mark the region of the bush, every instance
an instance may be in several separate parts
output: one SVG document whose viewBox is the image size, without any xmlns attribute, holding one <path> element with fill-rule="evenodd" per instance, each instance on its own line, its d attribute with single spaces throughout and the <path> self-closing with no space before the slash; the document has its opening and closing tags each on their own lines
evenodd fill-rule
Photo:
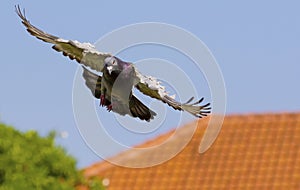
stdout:
<svg viewBox="0 0 300 190">
<path fill-rule="evenodd" d="M 3 124 L 0 124 L 0 190 L 17 190 L 22 189 L 26 190 L 28 189 L 32 190 L 37 189 L 48 190 L 71 190 L 78 186 L 90 186 L 87 184 L 93 184 L 93 186 L 88 189 L 103 189 L 99 181 L 95 180 L 91 183 L 84 179 L 80 171 L 76 170 L 76 162 L 74 158 L 66 154 L 66 151 L 62 148 L 55 145 L 54 140 L 56 133 L 52 132 L 46 137 L 40 137 L 36 131 L 29 131 L 25 133 L 20 132 L 11 127 L 9 127 Z"/>
</svg>

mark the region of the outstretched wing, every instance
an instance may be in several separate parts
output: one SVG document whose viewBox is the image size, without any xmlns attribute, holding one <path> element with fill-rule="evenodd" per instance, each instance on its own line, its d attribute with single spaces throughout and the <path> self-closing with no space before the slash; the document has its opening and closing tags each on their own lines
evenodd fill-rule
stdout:
<svg viewBox="0 0 300 190">
<path fill-rule="evenodd" d="M 199 118 L 203 118 L 201 117 L 206 116 L 210 113 L 211 106 L 210 108 L 210 103 L 209 103 L 202 105 L 198 105 L 205 99 L 203 98 L 195 102 L 191 103 L 194 98 L 195 97 L 191 97 L 186 103 L 181 103 L 176 101 L 173 97 L 168 95 L 168 94 L 165 90 L 164 86 L 160 85 L 160 82 L 156 79 L 150 76 L 147 76 L 143 75 L 136 70 L 136 74 L 138 82 L 135 86 L 136 88 L 144 94 L 162 101 L 163 102 L 174 108 L 175 110 L 179 110 L 186 111 Z"/>
<path fill-rule="evenodd" d="M 105 58 L 109 57 L 113 56 L 112 55 L 108 53 L 104 53 L 97 51 L 95 47 L 92 44 L 88 43 L 81 43 L 77 41 L 67 40 L 62 39 L 56 36 L 49 34 L 46 33 L 32 25 L 31 24 L 27 19 L 25 15 L 25 10 L 23 10 L 23 14 L 19 6 L 16 6 L 16 12 L 21 19 L 23 24 L 26 28 L 29 33 L 39 39 L 45 42 L 53 44 L 52 48 L 59 52 L 62 52 L 64 56 L 66 56 L 73 60 L 75 59 L 78 63 L 82 64 L 89 67 L 94 70 L 101 72 L 103 68 Z"/>
<path fill-rule="evenodd" d="M 129 101 L 129 104 L 127 103 L 117 102 L 119 101 L 114 102 L 118 105 L 113 105 L 113 107 L 112 111 L 113 111 L 120 114 L 120 115 L 124 115 L 128 114 L 132 116 L 133 117 L 137 117 L 141 119 L 142 120 L 151 121 L 149 120 L 153 119 L 156 114 L 156 113 L 151 110 L 133 95 L 132 95 Z M 94 96 L 98 99 L 100 98 L 101 92 L 101 83 L 102 77 L 95 74 L 84 67 L 83 68 L 83 77 L 87 86 L 91 91 Z M 111 100 L 107 100 L 104 102 L 108 103 L 105 105 L 108 106 L 111 102 Z M 128 105 L 129 105 L 129 109 L 128 110 Z"/>
</svg>

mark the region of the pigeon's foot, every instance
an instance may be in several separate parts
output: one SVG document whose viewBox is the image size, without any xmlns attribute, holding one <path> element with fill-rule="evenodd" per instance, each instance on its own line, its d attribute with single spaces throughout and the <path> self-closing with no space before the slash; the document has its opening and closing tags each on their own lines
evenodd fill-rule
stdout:
<svg viewBox="0 0 300 190">
<path fill-rule="evenodd" d="M 106 100 L 105 101 L 105 96 L 104 95 L 100 95 L 100 106 L 102 106 L 102 108 L 105 104 Z"/>
<path fill-rule="evenodd" d="M 112 104 L 111 104 L 107 106 L 107 109 L 109 112 L 113 110 L 111 109 L 113 108 Z"/>
</svg>

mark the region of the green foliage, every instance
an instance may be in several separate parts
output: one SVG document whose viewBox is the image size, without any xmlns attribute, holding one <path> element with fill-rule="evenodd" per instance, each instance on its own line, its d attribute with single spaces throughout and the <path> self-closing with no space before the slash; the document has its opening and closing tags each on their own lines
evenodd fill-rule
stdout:
<svg viewBox="0 0 300 190">
<path fill-rule="evenodd" d="M 55 145 L 54 140 L 56 134 L 52 132 L 46 137 L 40 137 L 36 131 L 29 131 L 25 133 L 20 132 L 10 127 L 0 124 L 0 190 L 15 190 L 22 189 L 26 190 L 28 189 L 32 190 L 36 189 L 47 190 L 71 190 L 80 185 L 86 186 L 90 189 L 104 189 L 98 180 L 88 181 L 83 178 L 81 173 L 76 168 L 76 162 L 74 158 L 66 154 L 64 149 Z"/>
</svg>

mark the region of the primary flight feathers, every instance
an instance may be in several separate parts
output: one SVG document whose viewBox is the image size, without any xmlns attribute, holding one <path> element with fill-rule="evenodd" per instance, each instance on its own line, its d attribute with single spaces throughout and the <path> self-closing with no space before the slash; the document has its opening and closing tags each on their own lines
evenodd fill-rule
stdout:
<svg viewBox="0 0 300 190">
<path fill-rule="evenodd" d="M 139 72 L 132 63 L 126 62 L 108 53 L 99 52 L 91 43 L 81 43 L 77 41 L 69 40 L 65 40 L 53 35 L 44 32 L 31 24 L 27 19 L 25 15 L 25 11 L 22 12 L 19 6 L 16 6 L 16 12 L 21 19 L 23 24 L 29 33 L 42 41 L 53 44 L 52 48 L 73 60 L 75 60 L 83 66 L 83 78 L 85 79 L 87 87 L 90 89 L 95 98 L 100 99 L 100 105 L 105 107 L 109 110 L 124 115 L 128 114 L 133 117 L 137 117 L 142 120 L 150 121 L 156 114 L 133 95 L 132 88 L 134 87 L 146 95 L 159 100 L 167 104 L 177 110 L 186 111 L 199 118 L 206 116 L 210 113 L 210 104 L 200 105 L 204 98 L 194 102 L 192 102 L 194 98 L 190 98 L 186 103 L 181 103 L 177 101 L 165 91 L 165 87 L 161 85 L 159 81 L 153 77 L 144 75 Z M 102 72 L 102 77 L 88 70 L 87 67 L 98 72 Z"/>
</svg>

